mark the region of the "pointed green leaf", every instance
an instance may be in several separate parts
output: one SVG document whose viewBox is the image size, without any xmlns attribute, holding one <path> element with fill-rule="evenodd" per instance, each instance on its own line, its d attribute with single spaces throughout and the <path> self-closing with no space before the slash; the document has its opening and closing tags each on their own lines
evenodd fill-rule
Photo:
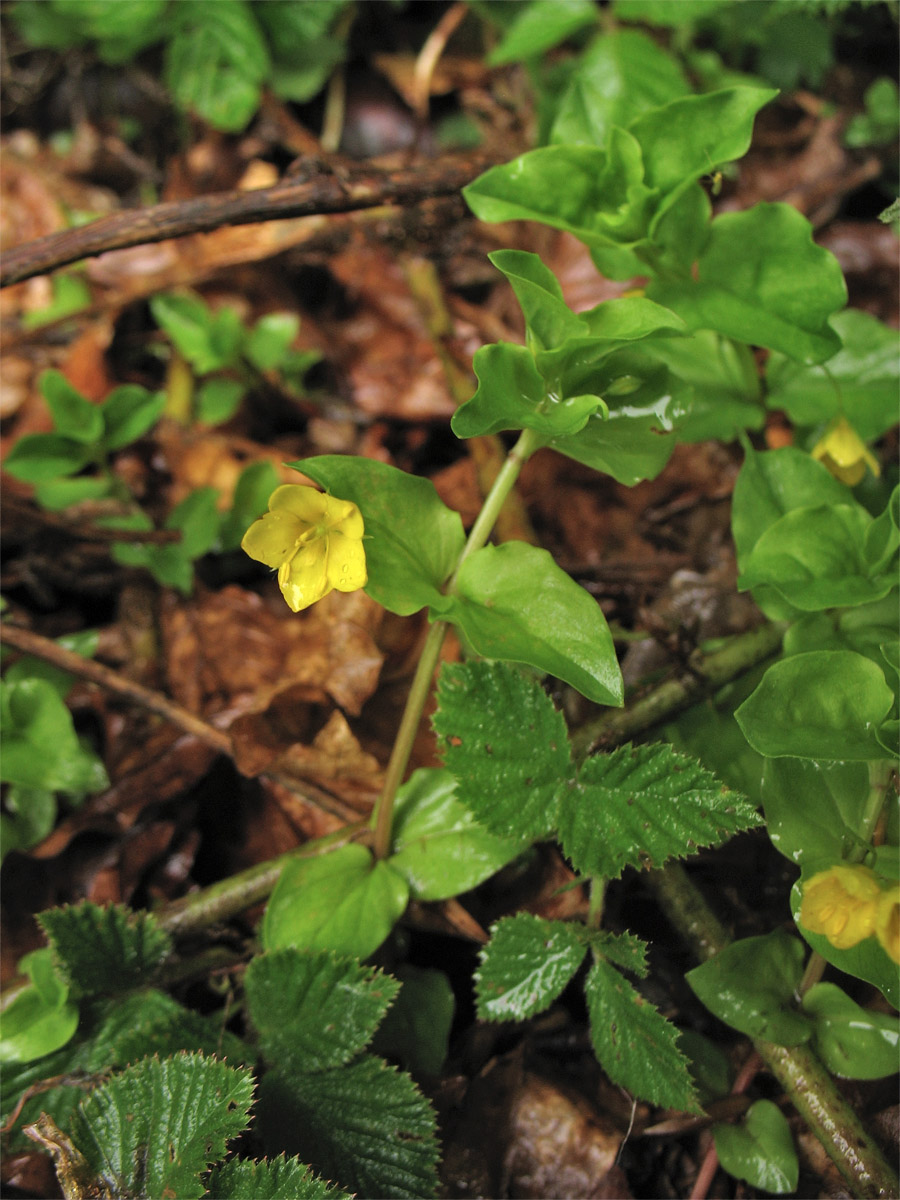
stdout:
<svg viewBox="0 0 900 1200">
<path fill-rule="evenodd" d="M 86 399 L 58 370 L 47 370 L 40 376 L 39 387 L 53 416 L 55 432 L 76 442 L 87 445 L 97 442 L 103 433 L 103 420 L 100 407 Z"/>
<path fill-rule="evenodd" d="M 398 790 L 393 817 L 393 853 L 387 861 L 392 869 L 408 881 L 412 898 L 433 901 L 458 895 L 475 887 L 515 858 L 527 843 L 520 837 L 499 837 L 477 822 L 470 809 L 456 797 L 456 780 L 448 770 L 420 769 Z"/>
<path fill-rule="evenodd" d="M 149 912 L 134 912 L 118 904 L 103 908 L 86 901 L 79 904 L 46 910 L 38 915 L 38 921 L 48 938 L 56 959 L 76 996 L 128 990 L 144 982 L 169 954 L 172 946 L 171 937 Z"/>
<path fill-rule="evenodd" d="M 410 891 L 405 880 L 384 862 L 375 862 L 369 850 L 352 842 L 318 857 L 297 858 L 286 865 L 270 898 L 262 924 L 262 939 L 267 950 L 293 946 L 307 950 L 331 950 L 338 954 L 364 959 L 374 952 L 387 936 L 405 909 Z"/>
<path fill-rule="evenodd" d="M 92 447 L 57 434 L 31 434 L 18 438 L 3 462 L 3 469 L 15 478 L 23 481 L 36 483 L 55 479 L 59 476 L 73 475 L 92 460 Z"/>
<path fill-rule="evenodd" d="M 213 313 L 206 303 L 195 293 L 186 291 L 179 293 L 161 293 L 151 297 L 149 303 L 154 320 L 164 331 L 178 350 L 198 373 L 204 374 L 228 364 L 212 342 Z"/>
<path fill-rule="evenodd" d="M 654 282 L 647 288 L 650 298 L 675 311 L 693 329 L 710 328 L 742 342 L 772 349 L 804 362 L 825 362 L 840 348 L 840 340 L 828 324 L 828 318 L 846 304 L 846 287 L 840 265 L 830 252 L 813 244 L 811 225 L 798 211 L 785 204 L 759 204 L 743 212 L 721 214 L 712 222 L 710 237 L 698 261 L 697 282 Z"/>
<path fill-rule="evenodd" d="M 376 601 L 398 615 L 408 615 L 425 606 L 443 602 L 440 589 L 454 568 L 465 541 L 460 515 L 443 504 L 432 483 L 376 461 L 347 456 L 320 456 L 290 464 L 335 496 L 356 503 L 364 517 L 366 558 L 369 578 L 366 591 Z"/>
<path fill-rule="evenodd" d="M 814 1020 L 813 1045 L 818 1055 L 831 1072 L 844 1078 L 876 1079 L 896 1074 L 900 1041 L 900 1027 L 896 1016 L 863 1008 L 852 1000 L 841 988 L 832 983 L 818 983 L 803 996 L 803 1011 Z"/>
<path fill-rule="evenodd" d="M 286 312 L 273 312 L 264 315 L 257 321 L 249 335 L 244 351 L 247 358 L 262 372 L 280 367 L 299 331 L 300 319 L 296 313 Z"/>
<path fill-rule="evenodd" d="M 597 704 L 622 705 L 623 685 L 613 643 L 603 612 L 590 594 L 558 567 L 549 552 L 520 542 L 507 542 L 499 546 L 485 546 L 464 561 L 458 575 L 453 607 L 445 615 L 460 628 L 479 656 L 505 661 L 523 663 L 564 680 Z"/>
<path fill-rule="evenodd" d="M 434 1113 L 409 1076 L 366 1054 L 348 1066 L 298 1077 L 275 1070 L 263 1077 L 259 1109 L 259 1121 L 269 1153 L 284 1151 L 311 1163 L 319 1174 L 364 1197 L 432 1198 L 437 1188 L 436 1163 L 438 1155 Z"/>
<path fill-rule="evenodd" d="M 487 256 L 494 266 L 504 274 L 512 287 L 525 318 L 528 343 L 530 350 L 553 349 L 572 337 L 584 336 L 588 331 L 585 321 L 573 312 L 564 301 L 561 286 L 553 273 L 535 253 L 508 249 L 493 252 Z"/>
<path fill-rule="evenodd" d="M 617 877 L 625 866 L 658 867 L 670 858 L 687 856 L 704 846 L 720 844 L 735 833 L 760 822 L 755 810 L 741 795 L 730 791 L 711 773 L 694 760 L 678 754 L 670 745 L 661 744 L 620 747 L 614 752 L 589 758 L 579 770 L 577 782 L 561 793 L 558 826 L 563 849 L 578 871 L 611 879 Z"/>
<path fill-rule="evenodd" d="M 113 389 L 101 406 L 104 425 L 103 445 L 107 452 L 119 449 L 132 443 L 150 430 L 163 414 L 167 398 L 163 391 L 151 393 L 139 385 L 126 384 Z"/>
<path fill-rule="evenodd" d="M 834 317 L 830 323 L 844 344 L 827 362 L 827 368 L 803 365 L 782 354 L 771 354 L 766 368 L 767 408 L 785 411 L 795 425 L 815 426 L 844 412 L 863 440 L 873 439 L 895 424 L 897 419 L 897 396 L 900 389 L 900 359 L 897 352 L 897 331 L 882 323 L 869 313 L 855 309 L 847 309 Z"/>
<path fill-rule="evenodd" d="M 488 55 L 487 62 L 488 66 L 498 66 L 538 56 L 565 40 L 580 29 L 596 23 L 598 15 L 592 0 L 534 0 L 518 10 L 500 42 Z"/>
<path fill-rule="evenodd" d="M 224 1156 L 227 1141 L 237 1136 L 245 1127 L 253 1093 L 253 1077 L 249 1070 L 232 1068 L 216 1060 L 198 1055 L 178 1055 L 165 1061 L 148 1057 L 113 1077 L 82 1102 L 72 1130 L 73 1140 L 99 1179 L 116 1196 L 176 1196 L 182 1200 L 202 1197 L 205 1189 L 200 1177 L 208 1166 Z"/>
<path fill-rule="evenodd" d="M 491 928 L 491 941 L 480 952 L 480 965 L 475 975 L 478 1017 L 483 1020 L 523 1020 L 549 1007 L 560 995 L 583 961 L 586 949 L 583 931 L 571 923 L 544 920 L 524 913 L 500 921 Z"/>
<path fill-rule="evenodd" d="M 869 659 L 850 651 L 815 651 L 793 656 L 771 665 L 754 693 L 736 710 L 735 716 L 748 742 L 765 757 L 790 756 L 828 761 L 859 761 L 885 758 L 885 752 L 874 733 L 890 713 L 895 698 L 880 668 Z"/>
<path fill-rule="evenodd" d="M 812 1031 L 810 1019 L 793 1010 L 794 994 L 802 976 L 805 953 L 802 942 L 780 929 L 770 934 L 743 939 L 733 943 L 685 976 L 689 985 L 705 1006 L 722 1021 L 750 1037 L 761 1038 L 781 1046 L 796 1046 L 808 1040 Z"/>
<path fill-rule="evenodd" d="M 732 1175 L 749 1183 L 755 1187 L 774 1194 L 794 1193 L 796 1189 L 799 1176 L 799 1166 L 791 1132 L 786 1118 L 775 1104 L 766 1100 L 759 1100 L 752 1105 L 740 1123 L 732 1126 L 718 1123 L 713 1130 L 716 1150 L 722 1167 Z"/>
<path fill-rule="evenodd" d="M 233 1157 L 221 1165 L 214 1168 L 207 1181 L 207 1195 L 218 1200 L 351 1200 L 349 1194 L 321 1179 L 297 1158 L 286 1158 L 282 1155 L 275 1158 L 258 1161 L 242 1160 Z"/>
<path fill-rule="evenodd" d="M 263 1056 L 271 1065 L 299 1074 L 343 1065 L 367 1046 L 400 987 L 397 981 L 377 970 L 327 952 L 307 953 L 288 948 L 254 956 L 247 968 L 245 984 L 250 1017 L 258 1033 Z"/>
<path fill-rule="evenodd" d="M 443 666 L 438 687 L 438 708 L 432 723 L 442 741 L 445 764 L 457 781 L 457 795 L 485 827 L 501 837 L 545 837 L 556 827 L 557 791 L 572 769 L 564 719 L 538 684 L 502 663 L 473 663 Z"/>
<path fill-rule="evenodd" d="M 599 959 L 591 966 L 585 985 L 593 1046 L 600 1065 L 613 1083 L 628 1090 L 636 1099 L 689 1112 L 699 1111 L 687 1060 L 678 1046 L 678 1030 L 669 1022 L 608 962 Z"/>
</svg>

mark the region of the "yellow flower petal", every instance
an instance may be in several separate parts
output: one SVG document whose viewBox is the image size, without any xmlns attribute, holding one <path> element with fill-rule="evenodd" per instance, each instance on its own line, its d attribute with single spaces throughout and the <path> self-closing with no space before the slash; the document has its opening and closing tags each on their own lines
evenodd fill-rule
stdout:
<svg viewBox="0 0 900 1200">
<path fill-rule="evenodd" d="M 296 613 L 320 600 L 333 589 L 327 578 L 328 545 L 325 537 L 317 537 L 299 549 L 295 555 L 281 564 L 278 574 L 278 583 L 287 604 Z"/>
<path fill-rule="evenodd" d="M 840 865 L 818 873 L 809 879 L 804 886 L 799 922 L 810 932 L 823 934 L 836 949 L 848 949 L 874 933 L 880 892 L 876 878 L 868 868 L 858 865 Z"/>
<path fill-rule="evenodd" d="M 326 495 L 309 486 L 288 484 L 279 486 L 272 494 L 269 500 L 269 512 L 284 511 L 310 525 L 315 525 L 321 522 L 325 516 L 329 499 Z"/>
<path fill-rule="evenodd" d="M 875 932 L 880 943 L 894 962 L 900 963 L 900 886 L 895 886 L 882 892 L 878 902 L 875 924 Z"/>
<path fill-rule="evenodd" d="M 353 502 L 339 499 L 332 496 L 323 496 L 326 502 L 325 515 L 324 519 L 330 529 L 338 529 L 348 537 L 362 539 L 364 532 L 363 519 L 359 509 Z"/>
<path fill-rule="evenodd" d="M 876 477 L 880 475 L 880 464 L 844 416 L 838 416 L 830 422 L 821 438 L 811 452 L 813 458 L 820 461 L 837 479 L 852 487 L 863 479 L 867 465 Z"/>
<path fill-rule="evenodd" d="M 346 536 L 343 532 L 333 531 L 328 536 L 328 564 L 327 571 L 329 584 L 335 589 L 345 592 L 353 591 L 365 586 L 367 579 L 366 559 L 361 537 Z"/>
<path fill-rule="evenodd" d="M 250 557 L 274 569 L 279 568 L 284 560 L 292 553 L 299 537 L 303 534 L 305 527 L 292 513 L 284 511 L 269 512 L 252 524 L 243 537 L 241 547 Z"/>
</svg>

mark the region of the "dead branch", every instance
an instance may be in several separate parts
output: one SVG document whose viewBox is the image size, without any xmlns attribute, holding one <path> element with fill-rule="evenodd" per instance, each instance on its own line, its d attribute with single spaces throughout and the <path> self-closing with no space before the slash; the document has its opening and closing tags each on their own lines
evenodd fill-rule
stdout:
<svg viewBox="0 0 900 1200">
<path fill-rule="evenodd" d="M 246 191 L 232 191 L 111 214 L 83 226 L 51 234 L 6 251 L 0 265 L 0 288 L 104 252 L 217 229 L 229 225 L 239 225 L 292 217 L 351 212 L 386 205 L 408 205 L 455 193 L 500 159 L 479 153 L 466 155 L 447 155 L 389 170 L 375 168 L 370 164 L 330 169 L 327 160 L 311 164 L 319 170 L 296 177 L 289 175 L 272 187 Z"/>
</svg>

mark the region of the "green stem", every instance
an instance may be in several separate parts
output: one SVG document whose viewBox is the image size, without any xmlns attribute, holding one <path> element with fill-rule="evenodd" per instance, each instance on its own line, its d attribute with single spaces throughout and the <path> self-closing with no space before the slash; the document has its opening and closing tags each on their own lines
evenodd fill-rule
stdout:
<svg viewBox="0 0 900 1200">
<path fill-rule="evenodd" d="M 388 764 L 383 788 L 373 813 L 374 838 L 373 853 L 377 859 L 386 858 L 390 852 L 393 809 L 397 791 L 403 779 L 439 659 L 442 643 L 448 628 L 448 622 L 438 620 L 431 627 L 420 657 Z M 455 592 L 460 568 L 467 558 L 485 545 L 506 499 L 513 487 L 524 463 L 542 443 L 535 433 L 526 429 L 509 452 L 478 515 L 445 590 L 449 595 Z"/>
<path fill-rule="evenodd" d="M 892 1168 L 816 1056 L 805 1046 L 787 1048 L 757 1039 L 753 1044 L 769 1070 L 782 1086 L 796 1109 L 822 1144 L 856 1197 L 898 1197 L 900 1186 Z M 724 949 L 730 939 L 682 867 L 674 863 L 661 870 L 650 872 L 649 881 L 662 903 L 669 918 L 700 959 L 705 961 Z"/>
</svg>

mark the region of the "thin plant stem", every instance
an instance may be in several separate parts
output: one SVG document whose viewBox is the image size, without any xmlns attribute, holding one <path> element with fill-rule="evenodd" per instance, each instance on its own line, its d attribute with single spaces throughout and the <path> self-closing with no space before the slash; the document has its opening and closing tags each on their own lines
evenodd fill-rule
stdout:
<svg viewBox="0 0 900 1200">
<path fill-rule="evenodd" d="M 403 779 L 439 659 L 441 647 L 448 628 L 448 622 L 437 621 L 431 627 L 420 657 L 388 764 L 384 785 L 373 814 L 373 853 L 378 860 L 390 854 L 392 815 L 397 791 Z M 509 452 L 470 532 L 446 589 L 447 595 L 455 592 L 461 566 L 467 558 L 485 545 L 500 511 L 524 464 L 541 443 L 537 435 L 526 429 Z"/>
</svg>

